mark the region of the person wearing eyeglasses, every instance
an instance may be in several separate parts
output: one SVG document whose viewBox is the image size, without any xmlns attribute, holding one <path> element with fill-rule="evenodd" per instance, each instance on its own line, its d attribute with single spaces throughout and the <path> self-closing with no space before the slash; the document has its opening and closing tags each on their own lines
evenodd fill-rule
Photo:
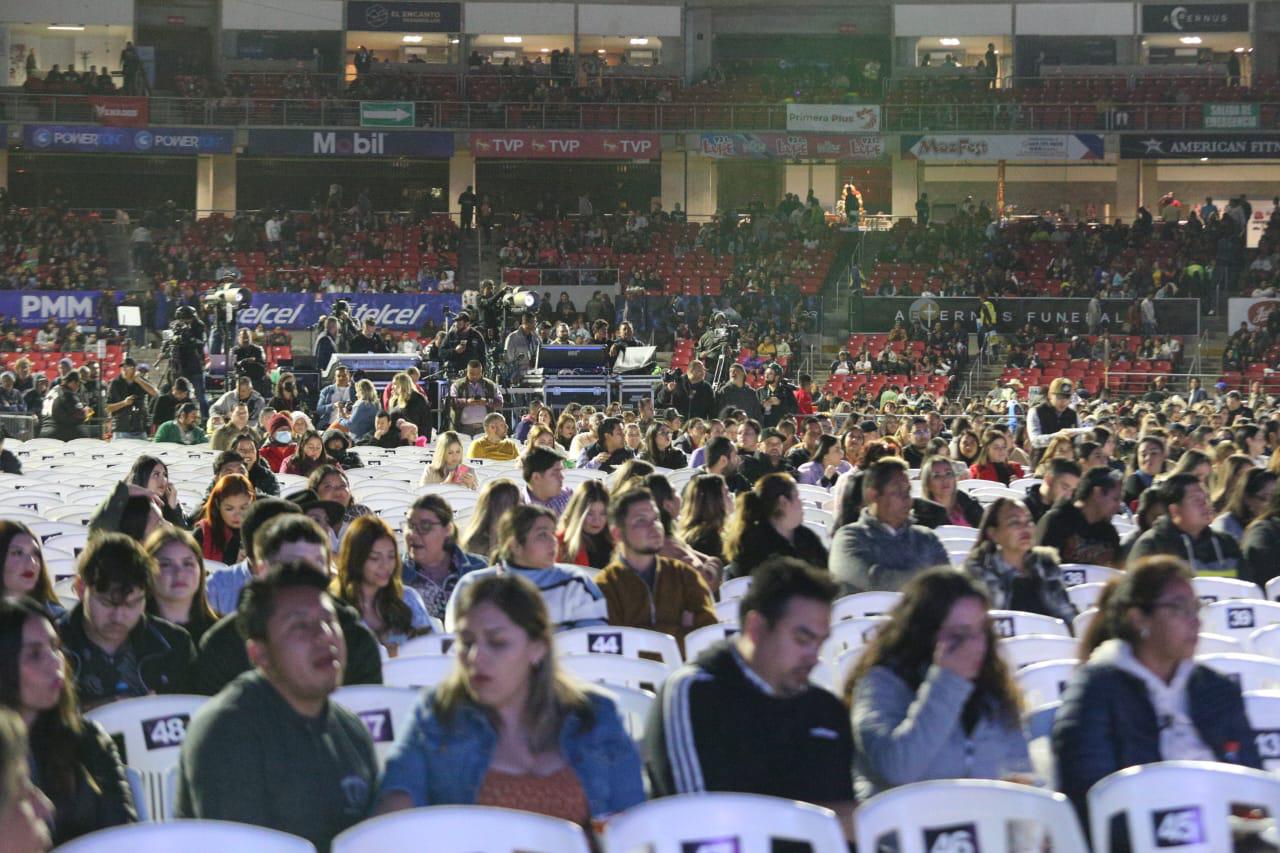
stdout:
<svg viewBox="0 0 1280 853">
<path fill-rule="evenodd" d="M 465 552 L 457 544 L 457 530 L 453 520 L 453 509 L 440 495 L 428 494 L 420 497 L 409 508 L 403 529 L 405 552 L 401 573 L 403 584 L 420 594 L 431 616 L 443 619 L 449 599 L 462 575 L 489 565 L 488 561 L 480 555 Z"/>
<path fill-rule="evenodd" d="M 1200 601 L 1191 583 L 1193 574 L 1184 561 L 1163 554 L 1139 561 L 1109 582 L 1098 602 L 1099 610 L 1080 646 L 1083 664 L 1068 681 L 1053 727 L 1052 742 L 1059 790 L 1073 801 L 1087 826 L 1087 792 L 1098 781 L 1121 768 L 1167 760 L 1217 761 L 1253 768 L 1262 767 L 1252 729 L 1246 716 L 1240 687 L 1228 677 L 1194 661 L 1200 628 Z"/>
<path fill-rule="evenodd" d="M 1067 595 L 1056 553 L 1052 548 L 1035 547 L 1035 523 L 1029 510 L 1021 500 L 1002 497 L 989 504 L 979 522 L 977 539 L 964 563 L 963 569 L 985 587 L 993 608 L 1042 614 L 1071 622 L 1078 613 Z"/>
</svg>

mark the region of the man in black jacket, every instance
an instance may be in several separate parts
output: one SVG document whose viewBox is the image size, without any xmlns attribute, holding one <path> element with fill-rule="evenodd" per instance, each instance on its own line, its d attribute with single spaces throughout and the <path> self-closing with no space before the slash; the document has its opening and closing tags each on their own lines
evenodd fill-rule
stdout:
<svg viewBox="0 0 1280 853">
<path fill-rule="evenodd" d="M 185 402 L 192 400 L 192 387 L 190 381 L 184 377 L 176 377 L 169 391 L 155 398 L 152 411 L 151 422 L 152 427 L 157 427 L 164 423 L 175 419 L 178 406 Z"/>
<path fill-rule="evenodd" d="M 729 370 L 729 381 L 718 390 L 714 407 L 723 417 L 726 409 L 742 409 L 750 419 L 760 420 L 763 412 L 760 399 L 756 391 L 746 385 L 746 373 L 742 365 L 734 363 Z"/>
<path fill-rule="evenodd" d="M 487 361 L 486 343 L 481 333 L 471 327 L 471 318 L 469 312 L 463 311 L 457 315 L 453 328 L 447 335 L 442 348 L 443 357 L 450 371 L 455 375 L 468 367 L 470 362 L 477 361 L 483 366 Z"/>
<path fill-rule="evenodd" d="M 716 409 L 715 402 L 715 394 L 711 385 L 706 379 L 706 368 L 701 360 L 690 361 L 683 383 L 687 404 L 687 409 L 680 409 L 686 418 L 698 418 L 709 419 L 714 417 Z"/>
<path fill-rule="evenodd" d="M 48 418 L 42 427 L 41 437 L 69 441 L 88 435 L 84 425 L 91 415 L 91 410 L 85 407 L 79 396 L 81 388 L 81 378 L 78 370 L 73 369 L 62 378 Z"/>
<path fill-rule="evenodd" d="M 75 588 L 81 602 L 59 620 L 58 628 L 64 652 L 72 664 L 79 702 L 85 708 L 121 699 L 157 694 L 187 693 L 195 652 L 190 636 L 183 629 L 144 612 L 153 583 L 154 563 L 138 543 L 124 534 L 107 532 L 95 536 L 82 554 Z"/>
<path fill-rule="evenodd" d="M 331 428 L 324 433 L 323 437 L 326 456 L 345 470 L 363 467 L 363 462 L 358 455 L 354 454 L 350 450 L 354 443 L 346 431 L 339 428 Z"/>
<path fill-rule="evenodd" d="M 765 368 L 765 384 L 759 391 L 759 398 L 762 411 L 761 422 L 764 427 L 774 427 L 785 417 L 793 415 L 797 410 L 794 388 L 783 378 L 781 366 L 776 363 L 772 363 Z"/>
</svg>

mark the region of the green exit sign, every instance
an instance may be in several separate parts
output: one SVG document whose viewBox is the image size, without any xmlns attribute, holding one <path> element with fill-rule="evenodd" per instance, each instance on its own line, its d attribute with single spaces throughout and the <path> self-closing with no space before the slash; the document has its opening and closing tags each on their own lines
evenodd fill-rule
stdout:
<svg viewBox="0 0 1280 853">
<path fill-rule="evenodd" d="M 412 127 L 416 126 L 415 117 L 415 104 L 411 102 L 362 101 L 360 105 L 361 111 L 361 127 Z"/>
</svg>

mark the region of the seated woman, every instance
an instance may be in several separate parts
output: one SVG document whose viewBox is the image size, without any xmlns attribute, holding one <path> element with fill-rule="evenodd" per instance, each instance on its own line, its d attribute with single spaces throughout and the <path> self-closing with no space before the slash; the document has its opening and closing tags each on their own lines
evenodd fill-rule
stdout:
<svg viewBox="0 0 1280 853">
<path fill-rule="evenodd" d="M 1075 458 L 1075 448 L 1072 437 L 1068 435 L 1060 435 L 1050 440 L 1042 453 L 1039 463 L 1035 471 L 1035 476 L 1043 479 L 1048 472 L 1049 467 L 1055 458 L 1060 458 L 1071 460 Z"/>
<path fill-rule="evenodd" d="M 1191 583 L 1192 574 L 1182 559 L 1161 555 L 1142 559 L 1109 582 L 1097 604 L 1099 610 L 1080 646 L 1083 663 L 1067 684 L 1051 735 L 1059 790 L 1072 800 L 1087 824 L 1087 790 L 1107 775 L 1122 768 L 1168 760 L 1218 761 L 1260 769 L 1261 763 L 1238 683 L 1194 661 L 1199 634 L 1201 603 Z"/>
<path fill-rule="evenodd" d="M 484 565 L 488 565 L 492 550 L 497 541 L 496 535 L 499 520 L 511 508 L 523 502 L 521 490 L 516 484 L 508 480 L 491 480 L 480 490 L 477 503 L 465 530 L 459 538 L 458 544 L 462 551 L 481 558 Z"/>
<path fill-rule="evenodd" d="M 602 692 L 570 679 L 557 668 L 551 619 L 535 584 L 515 574 L 503 573 L 486 577 L 463 588 L 456 609 L 456 664 L 451 674 L 435 689 L 427 692 L 389 758 L 380 786 L 378 813 L 432 805 L 486 805 L 530 811 L 562 818 L 584 826 L 592 819 L 625 810 L 645 800 L 641 764 L 634 743 L 624 729 L 613 701 Z"/>
<path fill-rule="evenodd" d="M 255 498 L 255 492 L 249 480 L 244 475 L 231 475 L 220 478 L 211 491 L 202 517 L 195 526 L 193 532 L 194 538 L 201 545 L 203 558 L 220 561 L 229 565 L 242 560 L 242 545 L 240 537 L 240 529 L 245 514 Z"/>
<path fill-rule="evenodd" d="M 7 853 L 44 853 L 53 845 L 49 825 L 53 819 L 53 807 L 49 800 L 31 781 L 28 757 L 27 727 L 15 712 L 0 707 L 0 837 L 5 838 Z"/>
<path fill-rule="evenodd" d="M 355 501 L 351 493 L 348 477 L 340 467 L 332 463 L 326 463 L 313 470 L 308 478 L 307 488 L 314 492 L 321 501 L 333 502 L 343 507 L 342 530 L 335 530 L 341 538 L 346 526 L 357 518 L 373 513 L 368 507 Z"/>
<path fill-rule="evenodd" d="M 265 460 L 259 455 L 256 439 L 252 434 L 247 432 L 239 435 L 230 442 L 229 449 L 241 456 L 249 478 L 258 496 L 278 496 L 280 492 L 279 482 Z"/>
<path fill-rule="evenodd" d="M 664 423 L 654 423 L 648 429 L 645 435 L 643 444 L 637 457 L 657 467 L 667 468 L 674 470 L 683 468 L 687 466 L 687 458 L 683 451 L 673 445 L 670 427 Z"/>
<path fill-rule="evenodd" d="M 664 535 L 664 543 L 659 555 L 687 563 L 699 573 L 713 592 L 717 591 L 723 579 L 723 567 L 721 559 L 701 552 L 691 546 L 678 536 L 675 529 L 675 521 L 681 511 L 681 499 L 664 474 L 650 473 L 634 484 L 648 490 L 658 508 Z M 615 496 L 622 492 L 614 492 Z"/>
<path fill-rule="evenodd" d="M 143 487 L 158 498 L 162 516 L 166 522 L 182 528 L 187 528 L 186 516 L 178 500 L 176 489 L 168 477 L 168 469 L 164 462 L 156 457 L 144 454 L 136 459 L 125 479 L 130 484 Z"/>
<path fill-rule="evenodd" d="M 1271 471 L 1259 468 L 1251 468 L 1240 477 L 1232 489 L 1222 513 L 1210 524 L 1213 529 L 1226 534 L 1239 541 L 1243 540 L 1245 530 L 1253 520 L 1265 513 L 1277 491 L 1277 486 L 1280 476 Z"/>
<path fill-rule="evenodd" d="M 372 434 L 376 415 L 381 409 L 380 401 L 375 387 L 369 379 L 362 379 L 356 382 L 356 400 L 348 416 L 337 418 L 337 424 L 349 432 L 353 439 L 360 441 Z"/>
<path fill-rule="evenodd" d="M 156 529 L 143 544 L 144 550 L 155 560 L 156 570 L 153 586 L 147 597 L 146 611 L 185 629 L 197 647 L 203 635 L 219 619 L 207 601 L 205 571 L 201 546 L 189 532 L 167 525 Z"/>
<path fill-rule="evenodd" d="M 1031 774 L 1030 760 L 1019 717 L 1019 694 L 997 647 L 997 640 L 987 613 L 989 603 L 979 587 L 965 575 L 947 568 L 923 571 L 902 588 L 903 597 L 860 658 L 848 686 L 856 748 L 855 786 L 859 801 L 896 786 L 925 780 L 962 778 L 1017 779 Z"/>
<path fill-rule="evenodd" d="M 473 490 L 478 489 L 478 481 L 474 472 L 471 468 L 463 463 L 464 450 L 460 436 L 455 431 L 446 431 L 438 435 L 431 462 L 424 469 L 419 482 L 420 486 L 448 483 L 462 485 Z"/>
<path fill-rule="evenodd" d="M 301 476 L 308 476 L 319 466 L 326 464 L 323 437 L 319 432 L 313 429 L 307 429 L 298 439 L 296 452 L 285 459 L 281 467 L 281 472 Z"/>
<path fill-rule="evenodd" d="M 47 613 L 36 603 L 23 599 L 0 599 L 0 705 L 20 715 L 30 732 L 30 755 L 33 778 L 56 809 L 51 824 L 53 840 L 57 845 L 93 831 L 137 821 L 129 783 L 111 737 L 99 725 L 85 720 L 78 710 L 71 674 L 58 636 Z M 0 847 L 8 851 L 8 838 L 1 838 Z"/>
<path fill-rule="evenodd" d="M 556 534 L 559 545 L 558 560 L 589 568 L 602 569 L 608 564 L 612 556 L 614 544 L 607 525 L 607 510 L 610 498 L 603 484 L 597 480 L 588 480 L 581 483 L 575 490 L 564 512 L 558 520 Z"/>
<path fill-rule="evenodd" d="M 984 587 L 994 608 L 1041 614 L 1061 619 L 1070 625 L 1077 613 L 1066 593 L 1056 552 L 1052 548 L 1034 547 L 1035 527 L 1030 512 L 1020 500 L 1002 497 L 988 505 L 978 526 L 978 537 L 964 564 L 965 571 Z"/>
<path fill-rule="evenodd" d="M 788 474 L 776 473 L 767 475 L 756 482 L 752 489 L 739 495 L 736 509 L 725 531 L 725 557 L 731 562 L 726 566 L 725 579 L 750 575 L 752 570 L 766 559 L 775 556 L 795 557 L 822 569 L 827 566 L 828 552 L 818 535 L 804 525 L 803 504 L 793 479 Z"/>
<path fill-rule="evenodd" d="M 4 557 L 3 570 L 0 574 L 0 597 L 28 597 L 42 607 L 52 619 L 59 619 L 66 611 L 55 593 L 51 576 L 45 561 L 39 540 L 24 523 L 0 518 L 0 553 Z"/>
<path fill-rule="evenodd" d="M 957 487 L 956 471 L 951 461 L 943 456 L 931 456 L 923 461 L 921 467 L 921 491 L 924 498 L 939 505 L 945 510 L 946 518 L 942 523 L 956 526 L 977 527 L 982 518 L 983 509 L 981 504 L 967 493 Z"/>
<path fill-rule="evenodd" d="M 800 465 L 796 474 L 796 480 L 799 484 L 818 485 L 830 490 L 834 485 L 839 475 L 852 470 L 853 466 L 845 460 L 842 444 L 836 436 L 829 434 L 824 434 L 820 437 L 818 446 L 811 455 L 810 460 Z"/>
<path fill-rule="evenodd" d="M 729 491 L 722 476 L 714 474 L 702 474 L 696 476 L 687 483 L 683 494 L 682 507 L 676 527 L 676 535 L 693 549 L 726 563 L 722 534 L 734 507 L 733 496 Z"/>
<path fill-rule="evenodd" d="M 400 645 L 415 636 L 431 632 L 433 626 L 426 605 L 417 590 L 403 585 L 400 576 L 400 565 L 395 534 L 384 520 L 374 515 L 366 515 L 353 521 L 347 529 L 337 559 L 337 574 L 332 587 L 335 597 L 346 602 L 359 610 L 363 621 L 388 651 L 390 657 L 395 657 Z"/>
<path fill-rule="evenodd" d="M 1021 465 L 1009 461 L 1010 447 L 1010 439 L 1005 433 L 995 430 L 990 430 L 983 436 L 982 445 L 976 460 L 970 467 L 971 478 L 998 482 L 1007 486 L 1012 480 L 1023 478 L 1023 470 Z"/>
</svg>

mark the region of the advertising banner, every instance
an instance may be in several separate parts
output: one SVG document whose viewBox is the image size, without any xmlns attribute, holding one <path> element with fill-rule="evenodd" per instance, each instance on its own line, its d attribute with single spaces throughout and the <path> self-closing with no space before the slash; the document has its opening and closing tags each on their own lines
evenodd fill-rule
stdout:
<svg viewBox="0 0 1280 853">
<path fill-rule="evenodd" d="M 249 130 L 247 152 L 252 154 L 357 157 L 410 156 L 437 158 L 451 158 L 454 149 L 452 133 L 423 131 L 371 131 L 337 130 L 286 129 L 282 130 Z"/>
<path fill-rule="evenodd" d="M 1203 127 L 1209 129 L 1257 129 L 1260 125 L 1260 105 L 1256 103 L 1209 103 L 1203 105 Z"/>
<path fill-rule="evenodd" d="M 73 319 L 82 324 L 97 326 L 97 308 L 100 295 L 98 291 L 58 291 L 40 290 L 36 291 L 0 291 L 0 315 L 15 319 L 23 328 L 39 328 L 51 317 L 61 325 Z"/>
<path fill-rule="evenodd" d="M 1249 5 L 1244 3 L 1234 4 L 1188 4 L 1142 5 L 1142 32 L 1147 33 L 1198 33 L 1221 32 L 1247 32 L 1249 28 Z"/>
<path fill-rule="evenodd" d="M 237 325 L 252 327 L 261 322 L 266 328 L 301 329 L 312 327 L 327 314 L 335 301 L 345 299 L 349 302 L 352 314 L 358 325 L 371 316 L 380 328 L 403 330 L 419 329 L 429 320 L 440 323 L 445 309 L 458 311 L 462 301 L 458 294 L 368 294 L 336 293 L 328 294 L 255 292 L 250 305 L 238 314 Z"/>
<path fill-rule="evenodd" d="M 690 135 L 686 145 L 704 156 L 716 159 L 807 159 L 852 161 L 880 159 L 885 153 L 884 136 L 872 134 L 857 135 L 765 132 L 761 133 L 706 133 Z"/>
<path fill-rule="evenodd" d="M 881 108 L 877 105 L 822 105 L 787 104 L 787 130 L 812 131 L 832 133 L 854 133 L 877 132 L 881 129 Z"/>
<path fill-rule="evenodd" d="M 461 33 L 461 4 L 444 2 L 396 2 L 357 0 L 349 0 L 347 4 L 346 29 L 354 31 Z"/>
<path fill-rule="evenodd" d="M 963 329 L 975 329 L 981 302 L 976 298 L 954 297 L 863 297 L 853 301 L 850 314 L 851 329 L 860 332 L 886 332 L 900 321 L 909 328 L 918 318 L 929 326 L 940 323 L 949 328 L 958 318 Z M 995 298 L 994 302 L 998 311 L 997 330 L 1014 332 L 1029 323 L 1035 328 L 1051 326 L 1057 329 L 1065 326 L 1074 334 L 1087 334 L 1086 318 L 1089 300 L 1066 298 Z M 1199 301 L 1191 299 L 1155 299 L 1158 331 L 1162 334 L 1191 335 L 1199 332 Z M 1123 330 L 1129 300 L 1102 300 L 1104 320 L 1114 334 Z"/>
<path fill-rule="evenodd" d="M 1095 134 L 1041 134 L 971 135 L 949 134 L 911 135 L 905 134 L 900 137 L 902 158 L 939 162 L 1055 161 L 1100 160 L 1104 158 L 1105 150 L 1103 136 Z"/>
<path fill-rule="evenodd" d="M 146 127 L 149 122 L 149 99 L 141 97 L 107 96 L 91 96 L 89 100 L 95 120 L 104 125 L 122 127 Z"/>
<path fill-rule="evenodd" d="M 233 152 L 234 131 L 230 129 L 212 128 L 180 128 L 154 127 L 143 129 L 116 128 L 93 125 L 66 125 L 26 124 L 23 131 L 24 146 L 35 151 L 47 151 L 93 153 L 133 153 L 175 155 L 224 154 Z"/>
<path fill-rule="evenodd" d="M 416 103 L 411 101 L 400 102 L 394 101 L 385 102 L 381 101 L 360 101 L 361 112 L 360 121 L 362 127 L 406 127 L 411 128 L 416 126 Z"/>
<path fill-rule="evenodd" d="M 475 157 L 489 159 L 595 159 L 618 160 L 652 160 L 660 156 L 660 135 L 656 133 L 610 132 L 473 132 L 470 136 L 470 150 Z"/>
<path fill-rule="evenodd" d="M 1245 323 L 1249 329 L 1255 331 L 1264 326 L 1272 313 L 1280 311 L 1280 298 L 1230 298 L 1228 302 L 1228 332 L 1233 333 L 1240 328 L 1241 323 Z"/>
<path fill-rule="evenodd" d="M 1230 159 L 1280 159 L 1280 134 L 1224 134 L 1200 133 L 1178 134 L 1152 133 L 1139 135 L 1126 135 L 1121 137 L 1120 156 L 1125 159 L 1197 159 L 1212 157 Z"/>
</svg>

